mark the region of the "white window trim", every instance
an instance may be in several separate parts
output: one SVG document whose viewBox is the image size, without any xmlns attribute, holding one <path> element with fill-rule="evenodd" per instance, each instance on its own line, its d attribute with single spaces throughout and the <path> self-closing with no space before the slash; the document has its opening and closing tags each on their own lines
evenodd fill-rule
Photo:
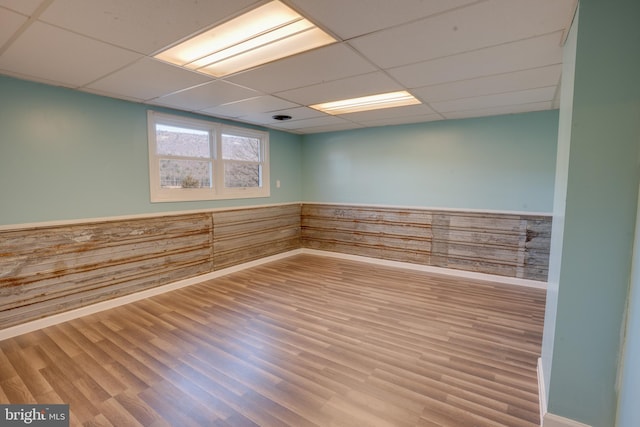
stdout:
<svg viewBox="0 0 640 427">
<path fill-rule="evenodd" d="M 197 119 L 156 112 L 149 109 L 147 116 L 148 130 L 150 197 L 151 202 L 170 202 L 215 200 L 270 197 L 269 142 L 269 132 L 261 131 Z M 210 148 L 212 155 L 211 160 L 213 168 L 212 178 L 213 188 L 180 188 L 174 189 L 162 188 L 160 183 L 159 158 L 168 156 L 157 156 L 155 123 L 161 123 L 210 131 L 214 137 Z M 261 157 L 262 161 L 261 186 L 256 188 L 247 187 L 243 188 L 224 188 L 224 162 L 222 158 L 222 147 L 221 142 L 223 133 L 259 138 L 261 142 Z"/>
</svg>

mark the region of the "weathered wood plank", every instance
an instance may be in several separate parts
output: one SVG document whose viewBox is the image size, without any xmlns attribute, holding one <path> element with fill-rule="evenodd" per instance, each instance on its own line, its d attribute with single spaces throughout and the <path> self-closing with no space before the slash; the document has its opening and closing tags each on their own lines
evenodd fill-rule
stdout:
<svg viewBox="0 0 640 427">
<path fill-rule="evenodd" d="M 329 230 L 305 229 L 305 237 L 310 240 L 320 240 L 320 241 L 341 243 L 346 245 L 351 244 L 355 246 L 363 246 L 396 249 L 408 251 L 420 251 L 429 252 L 430 248 L 430 239 L 424 238 L 412 238 L 404 236 L 400 236 L 373 234 L 338 232 L 334 230 Z"/>
<path fill-rule="evenodd" d="M 470 214 L 450 213 L 441 215 L 448 215 L 450 219 L 449 223 L 449 227 L 453 229 L 463 229 L 474 230 L 491 231 L 499 233 L 518 232 L 520 229 L 520 216 L 507 216 L 503 214 L 496 214 L 494 217 L 487 214 Z"/>
<path fill-rule="evenodd" d="M 217 227 L 222 227 L 228 225 L 243 224 L 249 224 L 264 221 L 270 219 L 276 219 L 286 217 L 297 217 L 299 222 L 300 212 L 301 206 L 296 204 L 294 205 L 289 205 L 249 208 L 243 208 L 235 210 L 222 211 L 213 213 L 214 222 Z"/>
<path fill-rule="evenodd" d="M 281 229 L 269 229 L 251 234 L 238 236 L 234 238 L 216 239 L 214 242 L 214 252 L 216 257 L 225 252 L 230 251 L 240 251 L 248 249 L 258 245 L 276 241 L 286 240 L 299 239 L 299 230 L 295 228 L 283 228 Z"/>
<path fill-rule="evenodd" d="M 16 282 L 26 283 L 43 280 L 49 277 L 58 277 L 62 275 L 92 270 L 113 265 L 121 265 L 137 260 L 151 259 L 168 254 L 184 252 L 186 250 L 209 249 L 210 245 L 210 236 L 201 234 L 192 236 L 184 236 L 149 242 L 124 244 L 119 247 L 113 246 L 80 252 L 66 252 L 59 254 L 54 253 L 48 257 L 41 257 L 39 253 L 28 256 L 17 257 L 12 269 L 7 272 Z"/>
<path fill-rule="evenodd" d="M 409 251 L 405 249 L 367 245 L 361 245 L 330 240 L 310 240 L 304 240 L 304 247 L 311 249 L 342 253 L 394 261 L 415 263 L 418 264 L 430 265 L 429 261 L 430 257 L 429 251 Z"/>
<path fill-rule="evenodd" d="M 500 213 L 381 208 L 356 206 L 313 205 L 303 205 L 301 222 L 303 247 L 313 248 L 388 259 L 390 250 L 395 260 L 515 277 L 545 280 L 548 268 L 548 251 L 550 243 L 551 218 L 544 216 Z"/>
<path fill-rule="evenodd" d="M 384 208 L 353 206 L 303 205 L 301 222 L 303 242 L 303 247 L 406 262 L 427 263 L 431 247 L 431 213 L 423 210 Z"/>
<path fill-rule="evenodd" d="M 518 249 L 520 245 L 520 240 L 522 237 L 520 233 L 497 233 L 485 231 L 471 230 L 449 229 L 448 231 L 446 240 L 451 243 L 470 243 L 480 245 Z M 434 237 L 433 241 L 443 239 Z"/>
<path fill-rule="evenodd" d="M 188 250 L 181 253 L 174 253 L 161 257 L 131 260 L 126 263 L 104 266 L 99 265 L 91 270 L 68 272 L 63 275 L 51 276 L 41 280 L 34 280 L 24 284 L 17 284 L 13 286 L 0 288 L 0 310 L 27 303 L 31 304 L 42 300 L 53 299 L 91 289 L 117 285 L 124 282 L 134 280 L 139 276 L 143 277 L 159 275 L 164 271 L 172 271 L 177 269 L 181 266 L 201 265 L 204 272 L 211 271 L 211 264 L 208 255 L 208 248 L 197 250 Z"/>
<path fill-rule="evenodd" d="M 304 204 L 302 207 L 302 218 L 309 217 L 352 220 L 391 222 L 396 222 L 406 224 L 418 224 L 429 225 L 431 222 L 431 213 L 425 210 L 403 209 L 375 207 L 322 205 L 318 204 Z"/>
<path fill-rule="evenodd" d="M 300 247 L 300 240 L 298 236 L 294 238 L 281 240 L 274 240 L 247 247 L 241 247 L 235 250 L 226 251 L 217 253 L 214 259 L 214 269 L 218 270 L 251 261 L 289 251 L 296 249 Z"/>
<path fill-rule="evenodd" d="M 399 236 L 403 236 L 421 238 L 431 238 L 431 230 L 429 226 L 420 224 L 420 225 L 400 223 L 376 222 L 352 221 L 328 219 L 307 218 L 303 218 L 301 225 L 306 230 L 333 230 L 337 232 L 352 232 Z"/>
<path fill-rule="evenodd" d="M 0 232 L 0 328 L 68 310 L 211 271 L 213 266 L 211 252 L 213 233 L 211 213 L 108 221 L 13 230 Z"/>
<path fill-rule="evenodd" d="M 465 258 L 452 256 L 448 256 L 445 262 L 437 266 L 440 267 L 455 269 L 466 271 L 513 277 L 517 277 L 517 267 L 514 265 L 509 265 L 483 260 L 476 258 Z"/>
<path fill-rule="evenodd" d="M 484 245 L 471 243 L 467 244 L 463 243 L 451 243 L 450 241 L 448 248 L 448 257 L 453 258 L 480 259 L 486 262 L 494 262 L 500 264 L 518 266 L 519 250 L 516 248 L 495 247 Z"/>
<path fill-rule="evenodd" d="M 76 225 L 43 227 L 5 231 L 1 232 L 2 236 L 2 244 L 0 248 L 0 261 L 10 255 L 18 255 L 22 253 L 32 253 L 35 249 L 44 256 L 54 253 L 58 254 L 66 251 L 77 252 L 79 248 L 89 248 L 119 246 L 128 241 L 139 242 L 163 240 L 170 236 L 191 235 L 205 233 L 211 230 L 210 214 L 187 214 L 189 215 L 172 216 L 130 220 L 114 221 L 106 221 Z"/>
<path fill-rule="evenodd" d="M 48 316 L 126 295 L 159 286 L 179 280 L 200 275 L 210 271 L 210 266 L 203 264 L 195 264 L 191 262 L 175 263 L 175 268 L 171 270 L 165 270 L 159 274 L 156 269 L 147 273 L 148 274 L 121 278 L 121 281 L 96 284 L 91 287 L 84 287 L 73 293 L 56 295 L 56 298 L 44 299 L 37 302 L 6 309 L 0 310 L 0 324 L 5 327 Z"/>
<path fill-rule="evenodd" d="M 214 232 L 213 237 L 213 268 L 217 270 L 261 258 L 296 249 L 300 247 L 300 205 L 285 205 L 260 208 L 253 208 L 213 213 Z"/>
</svg>

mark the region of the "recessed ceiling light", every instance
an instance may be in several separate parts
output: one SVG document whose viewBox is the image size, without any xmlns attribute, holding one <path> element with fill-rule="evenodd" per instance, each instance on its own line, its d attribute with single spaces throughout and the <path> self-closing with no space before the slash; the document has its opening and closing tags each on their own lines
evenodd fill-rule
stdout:
<svg viewBox="0 0 640 427">
<path fill-rule="evenodd" d="M 337 40 L 317 27 L 311 22 L 281 2 L 277 0 L 263 5 L 159 53 L 155 58 L 192 70 L 208 74 L 217 77 L 221 77 L 279 59 L 335 42 Z"/>
<path fill-rule="evenodd" d="M 407 91 L 399 91 L 397 92 L 386 93 L 325 103 L 312 105 L 310 107 L 328 114 L 335 115 L 380 109 L 419 104 L 422 103 Z"/>
</svg>

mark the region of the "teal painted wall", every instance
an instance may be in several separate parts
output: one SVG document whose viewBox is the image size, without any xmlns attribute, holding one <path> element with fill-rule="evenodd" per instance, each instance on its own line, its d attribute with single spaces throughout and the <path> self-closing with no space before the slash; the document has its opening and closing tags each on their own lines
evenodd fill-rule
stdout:
<svg viewBox="0 0 640 427">
<path fill-rule="evenodd" d="M 550 213 L 552 209 L 558 117 L 557 111 L 542 112 L 473 119 L 455 120 L 308 135 L 303 137 L 303 193 L 305 201 L 435 207 L 540 212 Z"/>
<path fill-rule="evenodd" d="M 575 59 L 577 44 L 577 32 L 579 20 L 579 11 L 576 15 L 564 46 L 563 53 L 563 63 L 561 89 L 561 102 L 559 118 L 558 141 L 553 210 L 553 218 L 545 315 L 542 351 L 541 355 L 544 386 L 544 390 L 549 390 L 554 341 L 558 299 L 565 221 L 565 214 L 571 135 L 575 71 Z M 548 393 L 545 397 L 548 403 Z"/>
<path fill-rule="evenodd" d="M 555 153 L 558 115 L 556 111 L 487 118 L 449 121 L 302 136 L 270 130 L 271 166 L 271 198 L 169 203 L 149 203 L 146 113 L 148 106 L 0 76 L 0 183 L 0 225 L 105 217 L 300 201 L 362 203 L 457 208 L 550 212 L 552 206 Z M 276 188 L 275 180 L 281 181 L 281 188 Z"/>
<path fill-rule="evenodd" d="M 640 3 L 636 0 L 581 0 L 577 37 L 576 62 L 568 167 L 566 173 L 567 189 L 555 327 L 549 387 L 549 412 L 597 427 L 609 427 L 615 424 L 617 400 L 616 383 L 621 341 L 620 336 L 630 281 L 640 170 L 640 49 L 640 27 L 637 22 L 640 15 Z M 629 330 L 628 334 L 639 334 L 639 330 Z"/>
<path fill-rule="evenodd" d="M 640 406 L 638 402 L 640 395 L 640 282 L 640 214 L 636 221 L 631 286 L 628 302 L 626 333 L 626 340 L 624 352 L 623 364 L 621 368 L 622 378 L 620 386 L 620 393 L 616 427 L 635 427 L 640 426 Z"/>
<path fill-rule="evenodd" d="M 275 131 L 270 131 L 271 198 L 175 203 L 150 203 L 149 190 L 146 112 L 149 107 L 143 105 L 0 76 L 0 225 L 29 223 L 45 221 L 104 217 L 124 215 L 301 201 L 301 136 Z M 275 180 L 281 180 L 281 188 L 276 188 Z"/>
</svg>

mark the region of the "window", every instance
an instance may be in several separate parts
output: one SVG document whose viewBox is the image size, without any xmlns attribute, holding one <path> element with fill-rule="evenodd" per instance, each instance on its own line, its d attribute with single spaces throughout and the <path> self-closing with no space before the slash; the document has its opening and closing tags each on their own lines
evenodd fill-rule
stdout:
<svg viewBox="0 0 640 427">
<path fill-rule="evenodd" d="M 150 188 L 152 202 L 162 202 L 264 197 L 269 197 L 268 133 L 211 122 L 175 116 L 149 111 L 148 115 Z"/>
</svg>

